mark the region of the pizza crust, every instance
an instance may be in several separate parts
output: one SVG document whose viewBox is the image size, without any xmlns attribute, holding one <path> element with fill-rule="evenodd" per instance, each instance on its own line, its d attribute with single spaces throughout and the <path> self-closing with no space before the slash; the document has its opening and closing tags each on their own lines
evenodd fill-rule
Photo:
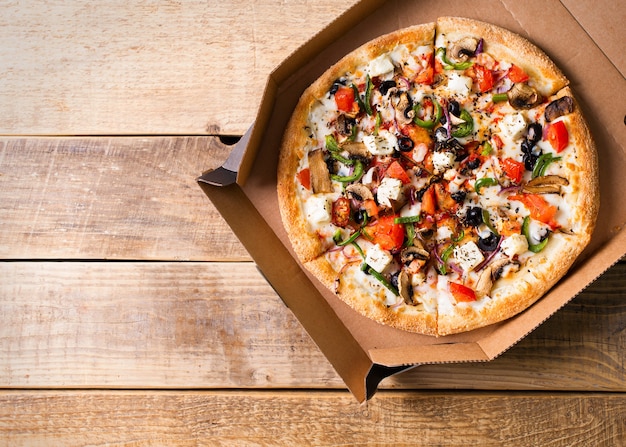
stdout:
<svg viewBox="0 0 626 447">
<path fill-rule="evenodd" d="M 540 299 L 549 290 L 556 284 L 569 269 L 586 244 L 582 237 L 560 234 L 551 235 L 550 242 L 543 251 L 537 254 L 529 260 L 522 270 L 508 277 L 496 281 L 489 296 L 475 305 L 464 303 L 458 303 L 455 307 L 455 312 L 451 314 L 439 313 L 438 322 L 438 335 L 442 336 L 467 331 L 500 322 L 508 319 L 527 309 Z"/>
<path fill-rule="evenodd" d="M 458 303 L 454 305 L 454 313 L 438 313 L 438 335 L 442 336 L 465 332 L 492 324 L 500 322 L 517 314 L 525 309 L 530 301 L 528 297 L 532 296 L 532 286 L 522 278 L 502 282 L 494 288 L 493 297 L 485 298 L 479 303 Z"/>
<path fill-rule="evenodd" d="M 576 151 L 577 164 L 570 167 L 570 186 L 572 190 L 570 197 L 575 210 L 573 218 L 573 230 L 578 237 L 578 243 L 584 246 L 589 242 L 595 227 L 600 204 L 599 186 L 599 173 L 597 153 L 591 133 L 573 93 L 570 87 L 566 87 L 557 93 L 556 98 L 568 96 L 574 100 L 574 111 L 567 116 L 569 137 Z"/>
<path fill-rule="evenodd" d="M 324 252 L 324 246 L 321 240 L 310 228 L 300 201 L 296 176 L 301 158 L 305 155 L 303 149 L 307 142 L 306 121 L 311 105 L 314 100 L 310 93 L 306 93 L 298 103 L 286 129 L 279 156 L 278 167 L 277 189 L 279 208 L 283 224 L 297 256 L 304 262 L 315 258 Z"/>
<path fill-rule="evenodd" d="M 348 72 L 354 72 L 359 66 L 364 65 L 381 54 L 387 52 L 392 51 L 397 45 L 404 44 L 414 47 L 425 45 L 432 45 L 435 34 L 435 23 L 427 23 L 406 28 L 381 36 L 361 46 L 341 59 L 323 74 L 305 91 L 304 95 L 309 96 L 304 100 L 311 103 L 314 98 L 322 97 L 326 95 L 333 82 Z"/>
</svg>

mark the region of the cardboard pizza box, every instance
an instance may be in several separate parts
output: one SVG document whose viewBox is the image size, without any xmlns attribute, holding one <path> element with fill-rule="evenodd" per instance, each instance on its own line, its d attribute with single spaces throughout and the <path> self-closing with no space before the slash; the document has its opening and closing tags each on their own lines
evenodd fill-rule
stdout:
<svg viewBox="0 0 626 447">
<path fill-rule="evenodd" d="M 559 1 L 473 0 L 471 9 L 462 8 L 459 1 L 443 0 L 436 2 L 363 0 L 338 18 L 279 65 L 268 78 L 256 120 L 222 167 L 203 174 L 197 181 L 249 252 L 264 276 L 295 315 L 359 401 L 365 401 L 374 394 L 380 381 L 390 375 L 421 364 L 489 361 L 506 351 L 579 293 L 626 253 L 626 201 L 622 196 L 626 167 L 626 130 L 623 106 L 626 102 L 626 62 L 623 56 L 623 27 L 606 12 L 600 18 L 596 11 L 610 11 L 597 5 L 582 5 L 573 0 Z M 276 192 L 276 169 L 279 145 L 285 126 L 300 95 L 323 71 L 354 48 L 382 34 L 410 25 L 435 21 L 438 16 L 464 16 L 493 23 L 520 34 L 542 48 L 557 64 L 570 80 L 575 95 L 587 119 L 597 146 L 600 167 L 601 203 L 597 227 L 590 244 L 570 271 L 549 293 L 527 310 L 506 321 L 466 333 L 440 337 L 408 333 L 381 325 L 356 313 L 302 268 L 294 256 L 280 217 Z M 615 33 L 606 32 L 607 26 L 614 27 Z"/>
</svg>

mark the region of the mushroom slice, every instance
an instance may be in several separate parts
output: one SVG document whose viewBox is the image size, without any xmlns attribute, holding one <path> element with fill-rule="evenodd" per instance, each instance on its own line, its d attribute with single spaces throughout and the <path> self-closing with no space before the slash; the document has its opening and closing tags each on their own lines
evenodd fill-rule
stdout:
<svg viewBox="0 0 626 447">
<path fill-rule="evenodd" d="M 451 46 L 450 51 L 451 56 L 456 60 L 460 62 L 464 62 L 470 57 L 474 55 L 478 46 L 479 40 L 473 37 L 465 37 L 457 41 Z"/>
<path fill-rule="evenodd" d="M 493 285 L 493 281 L 492 276 L 493 266 L 487 266 L 481 273 L 475 287 L 475 291 L 478 298 L 481 298 L 489 294 Z"/>
<path fill-rule="evenodd" d="M 366 160 L 371 158 L 372 154 L 368 150 L 364 143 L 360 142 L 353 142 L 349 141 L 342 144 L 340 148 L 348 152 L 351 156 L 355 156 Z"/>
<path fill-rule="evenodd" d="M 412 122 L 414 117 L 414 112 L 412 108 L 413 102 L 408 93 L 403 91 L 397 98 L 397 100 L 392 104 L 396 112 L 395 116 L 397 121 L 401 125 L 406 125 Z"/>
<path fill-rule="evenodd" d="M 310 172 L 311 186 L 314 193 L 321 193 L 332 192 L 332 184 L 328 167 L 324 159 L 323 150 L 319 149 L 308 153 L 308 160 Z"/>
<path fill-rule="evenodd" d="M 529 109 L 539 104 L 542 100 L 541 95 L 532 87 L 524 83 L 515 83 L 507 94 L 509 102 L 514 109 Z"/>
<path fill-rule="evenodd" d="M 398 200 L 394 200 L 390 199 L 391 205 L 391 209 L 396 213 L 398 212 L 405 206 L 408 201 L 408 195 L 407 191 L 409 190 L 410 186 L 411 185 L 404 185 L 403 192 Z"/>
<path fill-rule="evenodd" d="M 346 187 L 345 193 L 348 198 L 356 200 L 358 202 L 362 202 L 366 200 L 373 200 L 374 198 L 373 194 L 370 189 L 366 186 L 362 184 L 358 183 L 352 183 Z"/>
<path fill-rule="evenodd" d="M 405 265 L 409 264 L 415 260 L 422 261 L 426 261 L 429 257 L 429 253 L 420 244 L 407 247 L 402 250 L 400 256 L 401 262 Z"/>
<path fill-rule="evenodd" d="M 490 265 L 491 269 L 491 274 L 493 282 L 494 281 L 498 280 L 502 275 L 506 267 L 509 266 L 515 271 L 519 270 L 520 265 L 518 261 L 514 261 L 507 258 L 503 258 L 495 261 Z"/>
<path fill-rule="evenodd" d="M 549 194 L 551 193 L 556 194 L 560 193 L 561 186 L 566 186 L 570 183 L 567 179 L 556 175 L 548 175 L 537 177 L 531 180 L 523 187 L 523 191 L 534 194 Z"/>
<path fill-rule="evenodd" d="M 572 97 L 568 96 L 564 96 L 557 99 L 548 104 L 546 107 L 544 115 L 547 122 L 551 122 L 559 117 L 573 112 L 574 108 L 574 102 Z"/>
<path fill-rule="evenodd" d="M 345 114 L 340 114 L 336 120 L 336 126 L 337 132 L 341 135 L 345 136 L 349 136 L 352 134 L 353 128 L 356 124 L 356 122 L 354 118 L 347 117 Z"/>
<path fill-rule="evenodd" d="M 415 303 L 413 300 L 413 289 L 410 276 L 405 270 L 401 270 L 398 277 L 398 291 L 400 295 L 403 299 L 406 304 L 410 305 L 414 305 Z"/>
</svg>

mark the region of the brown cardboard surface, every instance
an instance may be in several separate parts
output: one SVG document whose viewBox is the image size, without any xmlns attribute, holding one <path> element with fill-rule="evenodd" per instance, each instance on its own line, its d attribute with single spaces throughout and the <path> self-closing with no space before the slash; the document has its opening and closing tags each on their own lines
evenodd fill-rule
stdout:
<svg viewBox="0 0 626 447">
<path fill-rule="evenodd" d="M 237 180 L 237 193 L 230 195 L 204 189 L 242 240 L 265 275 L 312 336 L 360 401 L 372 393 L 362 387 L 374 365 L 395 366 L 438 362 L 483 361 L 492 359 L 514 344 L 566 303 L 626 253 L 626 201 L 616 192 L 624 190 L 624 173 L 626 169 L 626 130 L 623 122 L 626 84 L 622 75 L 563 4 L 557 1 L 535 1 L 527 2 L 474 0 L 470 10 L 451 0 L 434 3 L 416 0 L 385 2 L 365 0 L 336 21 L 278 67 L 268 81 L 259 115 L 247 144 Z M 438 338 L 409 333 L 380 325 L 357 314 L 306 272 L 300 269 L 294 257 L 280 218 L 276 194 L 276 169 L 278 150 L 285 125 L 302 91 L 330 65 L 352 49 L 378 35 L 412 24 L 430 22 L 443 15 L 462 15 L 493 23 L 519 33 L 540 46 L 565 72 L 588 121 L 597 146 L 600 164 L 601 204 L 598 224 L 590 245 L 570 273 L 542 299 L 528 310 L 507 321 L 467 333 Z M 249 212 L 263 229 L 264 239 L 249 234 L 251 227 L 236 223 L 248 219 L 248 213 L 230 211 L 227 202 L 237 197 L 247 203 Z M 356 356 L 355 367 L 342 356 Z"/>
<path fill-rule="evenodd" d="M 626 21 L 626 11 L 622 6 L 621 8 L 613 2 L 606 0 L 587 1 L 573 0 L 560 0 L 604 53 L 607 57 L 613 63 L 623 76 L 626 76 L 626 52 L 624 52 L 624 43 L 626 40 L 626 27 L 623 26 Z"/>
</svg>

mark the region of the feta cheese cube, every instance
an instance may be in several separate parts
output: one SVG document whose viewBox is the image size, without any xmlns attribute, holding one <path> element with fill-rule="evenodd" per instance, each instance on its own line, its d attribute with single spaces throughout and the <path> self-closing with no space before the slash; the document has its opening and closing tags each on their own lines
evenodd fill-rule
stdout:
<svg viewBox="0 0 626 447">
<path fill-rule="evenodd" d="M 451 228 L 446 225 L 442 225 L 437 227 L 436 239 L 439 241 L 443 241 L 444 240 L 449 239 L 453 236 L 453 232 Z"/>
<path fill-rule="evenodd" d="M 383 272 L 393 259 L 393 257 L 390 252 L 384 250 L 377 245 L 372 245 L 367 249 L 365 261 L 370 267 L 378 272 Z"/>
<path fill-rule="evenodd" d="M 370 62 L 369 65 L 369 73 L 371 77 L 378 77 L 388 73 L 393 72 L 394 68 L 395 68 L 391 60 L 387 54 L 383 54 Z"/>
<path fill-rule="evenodd" d="M 375 155 L 391 155 L 398 147 L 397 139 L 394 135 L 387 131 L 382 131 L 377 135 L 367 135 L 363 137 L 363 142 L 371 154 Z"/>
<path fill-rule="evenodd" d="M 465 271 L 470 271 L 476 267 L 484 260 L 484 256 L 476 244 L 472 240 L 462 245 L 455 247 L 453 252 L 455 260 L 459 266 Z"/>
<path fill-rule="evenodd" d="M 484 239 L 485 238 L 489 237 L 492 233 L 491 229 L 485 224 L 483 223 L 476 227 L 476 229 L 479 237 Z"/>
<path fill-rule="evenodd" d="M 435 151 L 432 156 L 433 167 L 436 175 L 454 166 L 455 159 L 455 155 L 451 152 L 445 151 Z"/>
<path fill-rule="evenodd" d="M 518 112 L 519 113 L 514 113 L 505 115 L 503 119 L 500 121 L 499 126 L 502 133 L 508 138 L 514 141 L 518 140 L 524 135 L 527 125 L 526 120 L 523 114 Z"/>
<path fill-rule="evenodd" d="M 402 182 L 398 179 L 393 178 L 389 177 L 384 177 L 377 189 L 377 198 L 379 204 L 391 207 L 392 205 L 392 200 L 397 201 L 401 198 L 402 194 Z"/>
<path fill-rule="evenodd" d="M 457 73 L 451 72 L 448 78 L 447 90 L 452 94 L 466 97 L 470 93 L 472 85 L 472 79 L 466 76 L 458 75 Z"/>
<path fill-rule="evenodd" d="M 501 244 L 501 249 L 503 253 L 510 257 L 517 255 L 521 255 L 528 250 L 528 243 L 526 237 L 520 234 L 512 234 L 504 239 Z"/>
<path fill-rule="evenodd" d="M 320 195 L 313 195 L 305 202 L 305 213 L 308 221 L 314 224 L 321 224 L 330 222 L 331 218 L 331 202 L 326 196 Z"/>
</svg>

